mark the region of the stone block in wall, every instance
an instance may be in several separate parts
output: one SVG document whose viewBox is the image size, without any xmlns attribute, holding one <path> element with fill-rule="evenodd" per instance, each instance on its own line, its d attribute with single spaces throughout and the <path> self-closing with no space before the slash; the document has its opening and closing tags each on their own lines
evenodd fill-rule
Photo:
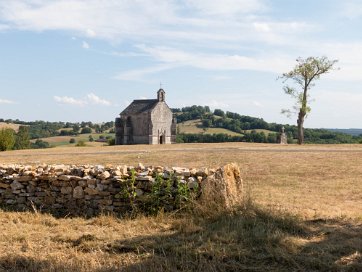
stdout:
<svg viewBox="0 0 362 272">
<path fill-rule="evenodd" d="M 87 187 L 88 188 L 84 189 L 84 192 L 89 195 L 96 195 L 100 192 L 98 190 Z"/>
<path fill-rule="evenodd" d="M 23 185 L 19 182 L 16 180 L 15 180 L 10 184 L 12 185 L 10 185 L 13 191 L 14 191 L 24 188 L 24 185 Z"/>
<path fill-rule="evenodd" d="M 209 175 L 209 171 L 208 168 L 204 167 L 204 168 L 199 169 L 196 174 L 198 176 L 202 176 L 204 178 L 208 176 Z"/>
<path fill-rule="evenodd" d="M 154 180 L 155 179 L 150 176 L 138 176 L 137 178 L 136 176 L 136 181 L 144 181 L 153 182 Z"/>
<path fill-rule="evenodd" d="M 48 194 L 45 192 L 35 192 L 35 196 L 40 197 L 44 197 Z"/>
<path fill-rule="evenodd" d="M 87 183 L 88 187 L 90 185 L 96 185 L 97 181 L 97 180 L 88 176 L 90 178 L 85 179 Z"/>
<path fill-rule="evenodd" d="M 96 189 L 101 192 L 104 190 L 105 186 L 106 185 L 101 184 L 97 184 Z"/>
<path fill-rule="evenodd" d="M 80 186 L 78 186 L 74 188 L 73 191 L 73 198 L 78 199 L 84 198 L 84 192 L 82 187 Z"/>
<path fill-rule="evenodd" d="M 71 176 L 69 175 L 61 175 L 57 177 L 58 180 L 63 181 L 70 181 L 71 180 Z"/>
<path fill-rule="evenodd" d="M 36 186 L 38 185 L 38 181 L 34 180 L 33 180 L 29 181 L 30 186 L 31 185 Z"/>
<path fill-rule="evenodd" d="M 111 177 L 111 174 L 107 171 L 105 171 L 98 175 L 98 178 L 102 179 L 100 180 L 105 180 Z"/>
<path fill-rule="evenodd" d="M 5 203 L 8 205 L 13 205 L 17 203 L 15 199 L 8 199 L 10 200 L 6 200 Z"/>
<path fill-rule="evenodd" d="M 113 201 L 114 200 L 108 199 L 102 199 L 97 202 L 101 205 L 102 205 L 109 206 L 107 205 L 112 205 Z"/>
<path fill-rule="evenodd" d="M 147 170 L 148 171 L 144 171 L 136 173 L 136 176 L 139 177 L 145 177 L 149 175 L 149 171 Z"/>
<path fill-rule="evenodd" d="M 101 184 L 107 185 L 112 183 L 112 180 L 108 179 L 102 179 L 101 182 Z"/>
<path fill-rule="evenodd" d="M 87 181 L 81 179 L 77 181 L 79 182 L 74 184 L 78 184 L 78 185 L 83 187 L 83 188 L 87 186 L 87 184 L 88 186 Z"/>
<path fill-rule="evenodd" d="M 106 191 L 102 191 L 98 193 L 100 196 L 109 196 L 112 194 L 110 192 Z"/>
<path fill-rule="evenodd" d="M 41 197 L 28 197 L 28 199 L 31 203 L 32 202 L 37 205 L 42 205 L 43 203 L 43 198 Z"/>
<path fill-rule="evenodd" d="M 45 196 L 44 199 L 44 204 L 49 205 L 55 204 L 55 197 L 51 196 Z"/>
<path fill-rule="evenodd" d="M 66 186 L 68 187 L 61 187 L 60 192 L 63 194 L 71 194 L 73 192 L 73 188 L 70 186 Z"/>
<path fill-rule="evenodd" d="M 190 170 L 188 168 L 178 167 L 172 167 L 172 170 L 176 176 L 179 176 L 188 177 L 192 174 L 190 174 Z"/>
<path fill-rule="evenodd" d="M 24 176 L 20 176 L 16 177 L 16 178 L 15 180 L 19 182 L 27 182 L 33 180 L 34 177 L 30 175 L 26 175 Z"/>
<path fill-rule="evenodd" d="M 10 187 L 10 184 L 5 183 L 1 182 L 0 183 L 0 188 L 6 189 Z"/>
<path fill-rule="evenodd" d="M 141 189 L 137 188 L 135 189 L 136 197 L 139 197 L 143 195 L 144 193 L 145 192 Z"/>
<path fill-rule="evenodd" d="M 187 184 L 189 188 L 190 189 L 195 190 L 199 188 L 199 183 L 197 179 L 193 177 L 189 177 L 187 180 Z"/>
</svg>

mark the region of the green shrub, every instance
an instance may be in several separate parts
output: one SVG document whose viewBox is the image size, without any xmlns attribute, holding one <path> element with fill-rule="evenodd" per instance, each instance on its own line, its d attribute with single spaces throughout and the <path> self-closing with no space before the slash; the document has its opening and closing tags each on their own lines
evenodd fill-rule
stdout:
<svg viewBox="0 0 362 272">
<path fill-rule="evenodd" d="M 12 129 L 8 128 L 4 128 L 0 130 L 0 151 L 4 151 L 13 149 L 15 142 L 15 131 Z"/>
<path fill-rule="evenodd" d="M 78 147 L 85 147 L 86 145 L 84 140 L 79 140 L 77 144 L 75 145 Z"/>
<path fill-rule="evenodd" d="M 44 148 L 48 148 L 50 147 L 49 143 L 40 139 L 37 139 L 36 142 L 31 144 L 31 148 L 36 149 Z"/>
<path fill-rule="evenodd" d="M 107 141 L 110 146 L 116 145 L 115 144 L 115 138 L 109 138 Z"/>
<path fill-rule="evenodd" d="M 92 133 L 92 129 L 89 127 L 84 127 L 83 129 L 82 127 L 80 134 L 85 134 Z"/>
</svg>

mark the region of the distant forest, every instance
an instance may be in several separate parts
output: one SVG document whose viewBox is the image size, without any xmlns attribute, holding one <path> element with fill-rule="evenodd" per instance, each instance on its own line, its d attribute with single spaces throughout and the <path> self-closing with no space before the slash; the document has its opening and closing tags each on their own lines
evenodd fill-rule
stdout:
<svg viewBox="0 0 362 272">
<path fill-rule="evenodd" d="M 96 133 L 102 133 L 108 130 L 110 133 L 114 132 L 114 121 L 97 124 L 90 122 L 78 122 L 74 123 L 68 122 L 58 122 L 36 121 L 28 122 L 17 120 L 7 119 L 5 120 L 0 118 L 0 122 L 10 123 L 23 125 L 29 127 L 29 139 L 35 139 L 44 138 L 58 136 L 73 136 L 81 134 L 91 133 L 93 128 Z"/>
<path fill-rule="evenodd" d="M 216 134 L 212 135 L 204 134 L 178 134 L 177 137 L 178 142 L 215 142 L 234 141 L 255 142 L 274 143 L 278 141 L 278 137 L 283 126 L 288 138 L 288 143 L 294 143 L 297 136 L 297 126 L 291 125 L 285 125 L 274 123 L 269 123 L 260 118 L 246 116 L 231 112 L 218 109 L 211 111 L 208 106 L 195 106 L 172 109 L 177 119 L 178 123 L 191 120 L 200 119 L 204 128 L 224 128 L 242 134 L 242 136 L 231 136 L 224 134 Z M 337 130 L 321 129 L 305 129 L 305 143 L 324 144 L 360 143 L 362 143 L 362 134 L 354 135 L 341 132 Z M 256 132 L 261 129 L 269 131 L 268 133 L 264 132 Z"/>
</svg>

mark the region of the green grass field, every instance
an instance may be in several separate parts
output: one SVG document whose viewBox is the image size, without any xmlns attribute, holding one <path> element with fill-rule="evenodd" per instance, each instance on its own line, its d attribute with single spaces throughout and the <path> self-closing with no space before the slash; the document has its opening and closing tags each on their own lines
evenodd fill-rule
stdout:
<svg viewBox="0 0 362 272">
<path fill-rule="evenodd" d="M 89 139 L 90 134 L 94 138 L 92 139 L 96 140 L 99 139 L 99 136 L 102 135 L 105 137 L 114 137 L 114 134 L 106 133 L 99 134 L 93 133 L 89 134 L 79 134 L 76 136 L 59 136 L 44 138 L 40 139 L 47 142 L 53 147 L 63 146 L 67 146 L 71 147 L 76 145 L 79 141 L 83 141 L 86 142 L 86 145 L 93 146 L 101 146 L 107 143 L 99 142 L 90 142 Z M 74 138 L 76 142 L 72 144 L 68 142 L 73 138 Z M 32 140 L 33 143 L 36 140 Z"/>
<path fill-rule="evenodd" d="M 263 132 L 267 135 L 270 133 L 277 133 L 274 131 L 272 131 L 264 129 L 253 129 L 255 130 L 253 131 L 259 132 L 257 133 Z M 253 130 L 249 130 L 246 130 L 247 133 L 251 133 Z"/>
<path fill-rule="evenodd" d="M 198 120 L 193 120 L 187 121 L 180 123 L 177 125 L 179 132 L 179 133 L 194 134 L 216 134 L 221 133 L 226 134 L 232 136 L 242 136 L 242 134 L 234 132 L 230 130 L 222 128 L 202 128 L 201 126 L 201 122 L 198 118 Z"/>
</svg>

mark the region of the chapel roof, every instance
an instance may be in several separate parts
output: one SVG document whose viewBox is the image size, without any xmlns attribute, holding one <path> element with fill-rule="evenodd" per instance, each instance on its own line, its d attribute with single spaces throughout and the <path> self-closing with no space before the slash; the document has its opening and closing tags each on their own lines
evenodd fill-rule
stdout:
<svg viewBox="0 0 362 272">
<path fill-rule="evenodd" d="M 141 100 L 134 100 L 126 109 L 121 112 L 121 115 L 126 115 L 137 114 L 151 111 L 156 105 L 159 101 L 158 99 L 143 99 Z"/>
</svg>

